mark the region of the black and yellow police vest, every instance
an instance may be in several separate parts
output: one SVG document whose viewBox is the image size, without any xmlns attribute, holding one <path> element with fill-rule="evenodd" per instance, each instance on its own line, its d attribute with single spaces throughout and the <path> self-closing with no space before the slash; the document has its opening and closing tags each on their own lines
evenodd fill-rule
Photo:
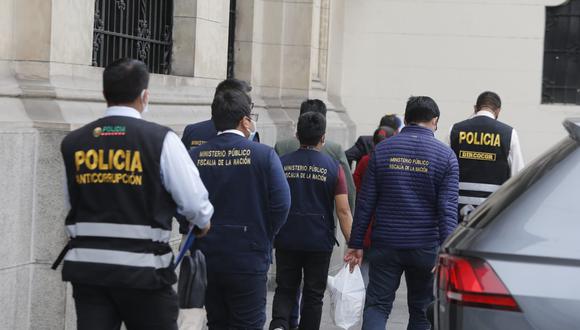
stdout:
<svg viewBox="0 0 580 330">
<path fill-rule="evenodd" d="M 112 116 L 102 118 L 70 133 L 62 142 L 61 149 L 65 164 L 71 208 L 66 220 L 66 228 L 70 237 L 62 271 L 63 280 L 82 284 L 152 289 L 176 283 L 176 275 L 172 268 L 173 254 L 169 244 L 172 218 L 176 211 L 176 204 L 161 183 L 160 161 L 164 139 L 170 128 L 131 117 Z"/>
<path fill-rule="evenodd" d="M 291 207 L 286 224 L 280 230 L 274 241 L 276 249 L 310 251 L 332 251 L 334 245 L 338 244 L 335 237 L 334 201 L 339 171 L 339 163 L 327 155 L 317 151 L 302 148 L 294 152 L 282 156 L 281 160 L 291 193 Z"/>
<path fill-rule="evenodd" d="M 457 156 L 460 170 L 459 197 L 459 219 L 463 220 L 473 209 L 483 203 L 487 197 L 498 189 L 500 185 L 510 178 L 510 167 L 508 161 L 513 128 L 492 118 L 484 116 L 476 116 L 472 118 L 458 123 L 453 126 L 450 137 L 451 147 Z"/>
</svg>

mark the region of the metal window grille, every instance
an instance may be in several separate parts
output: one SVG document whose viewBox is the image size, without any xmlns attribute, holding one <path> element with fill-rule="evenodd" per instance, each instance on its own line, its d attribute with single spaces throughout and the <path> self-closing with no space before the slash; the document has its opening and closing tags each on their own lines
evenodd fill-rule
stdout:
<svg viewBox="0 0 580 330">
<path fill-rule="evenodd" d="M 560 6 L 547 8 L 546 13 L 543 78 L 542 85 L 542 103 L 557 103 L 580 104 L 580 1 L 575 0 L 571 0 Z"/>
<path fill-rule="evenodd" d="M 104 67 L 118 58 L 127 57 L 141 60 L 148 65 L 149 71 L 153 73 L 169 74 L 171 70 L 171 63 L 173 16 L 173 0 L 95 0 L 95 9 L 93 49 L 93 66 Z"/>
<path fill-rule="evenodd" d="M 228 45 L 227 62 L 227 78 L 234 78 L 235 53 L 235 39 L 236 17 L 236 0 L 230 0 L 229 23 Z"/>
</svg>

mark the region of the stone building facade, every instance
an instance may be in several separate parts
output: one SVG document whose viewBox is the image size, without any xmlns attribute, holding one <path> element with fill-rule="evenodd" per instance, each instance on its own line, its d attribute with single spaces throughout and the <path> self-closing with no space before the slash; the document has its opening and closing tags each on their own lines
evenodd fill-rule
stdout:
<svg viewBox="0 0 580 330">
<path fill-rule="evenodd" d="M 102 67 L 94 66 L 96 54 L 103 49 L 100 20 L 137 5 L 172 2 L 172 28 L 161 30 L 171 43 L 170 62 L 160 69 L 166 74 L 153 74 L 151 80 L 151 110 L 145 118 L 170 126 L 180 134 L 186 124 L 209 118 L 209 107 L 215 86 L 229 74 L 251 82 L 256 110 L 260 115 L 258 126 L 263 142 L 272 145 L 277 139 L 292 136 L 300 102 L 306 98 L 319 98 L 326 101 L 330 109 L 328 138 L 348 147 L 358 134 L 371 134 L 379 118 L 386 113 L 403 113 L 407 96 L 423 94 L 433 96 L 443 110 L 438 135 L 442 139 L 452 123 L 468 117 L 478 93 L 487 89 L 497 91 L 504 100 L 502 119 L 518 129 L 526 160 L 535 157 L 564 135 L 560 123 L 564 117 L 580 114 L 578 102 L 563 104 L 543 96 L 546 85 L 554 85 L 546 74 L 546 55 L 557 59 L 578 56 L 574 44 L 566 46 L 556 57 L 546 46 L 546 33 L 555 23 L 546 19 L 552 8 L 568 8 L 575 16 L 577 0 L 172 0 L 0 0 L 0 175 L 0 240 L 3 244 L 0 254 L 0 329 L 75 329 L 74 312 L 70 289 L 50 267 L 66 240 L 63 225 L 65 210 L 63 198 L 64 176 L 58 144 L 67 132 L 99 117 L 105 108 L 101 92 Z M 147 30 L 156 30 L 151 17 L 136 35 L 141 43 L 137 57 L 156 47 L 149 44 Z M 580 90 L 572 76 L 563 88 Z M 339 266 L 341 253 L 337 249 L 334 264 Z M 106 11 L 96 5 L 104 2 L 110 5 Z"/>
<path fill-rule="evenodd" d="M 49 269 L 66 240 L 64 229 L 65 204 L 63 199 L 64 176 L 59 147 L 61 139 L 70 131 L 101 116 L 105 108 L 101 90 L 102 68 L 93 65 L 103 39 L 97 31 L 107 27 L 101 20 L 136 5 L 159 6 L 164 0 L 0 0 L 0 172 L 3 176 L 0 194 L 0 238 L 4 248 L 0 250 L 0 294 L 2 329 L 75 329 L 74 311 L 70 287 L 61 282 L 59 273 Z M 237 0 L 233 9 L 235 16 L 234 39 L 229 42 L 230 0 L 173 0 L 171 65 L 167 74 L 154 74 L 151 78 L 151 110 L 144 118 L 170 126 L 180 134 L 186 124 L 210 118 L 211 100 L 215 86 L 226 77 L 228 68 L 228 48 L 233 49 L 229 67 L 235 77 L 251 82 L 256 110 L 260 115 L 258 126 L 263 142 L 272 145 L 277 139 L 292 136 L 300 102 L 309 96 L 324 99 L 329 104 L 329 137 L 345 145 L 354 138 L 354 127 L 339 99 L 340 84 L 327 82 L 339 80 L 340 71 L 331 70 L 333 62 L 340 63 L 340 56 L 329 45 L 340 45 L 339 17 L 331 13 L 330 0 L 300 1 Z M 144 40 L 152 36 L 140 30 L 136 42 L 142 41 L 139 52 L 155 49 Z M 145 23 L 139 22 L 141 28 L 155 31 L 155 16 Z M 104 2 L 109 8 L 103 11 L 97 4 Z"/>
</svg>

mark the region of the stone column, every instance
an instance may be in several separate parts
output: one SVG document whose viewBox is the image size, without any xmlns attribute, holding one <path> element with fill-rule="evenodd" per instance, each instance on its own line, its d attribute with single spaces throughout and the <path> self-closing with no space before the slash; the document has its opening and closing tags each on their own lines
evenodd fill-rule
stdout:
<svg viewBox="0 0 580 330">
<path fill-rule="evenodd" d="M 197 77 L 221 80 L 225 79 L 226 75 L 228 27 L 229 23 L 229 0 L 175 0 L 174 27 L 174 50 L 173 75 Z"/>
<path fill-rule="evenodd" d="M 65 329 L 66 297 L 67 286 L 60 280 L 60 273 L 50 270 L 50 265 L 64 245 L 64 175 L 59 154 L 59 144 L 69 126 L 66 122 L 56 100 L 57 94 L 55 86 L 59 84 L 60 78 L 72 72 L 76 66 L 90 64 L 91 57 L 93 4 L 88 1 L 62 0 L 47 1 L 43 0 L 15 1 L 4 0 L 0 2 L 2 20 L 0 48 L 1 68 L 0 104 L 2 108 L 0 118 L 0 172 L 4 177 L 4 188 L 0 193 L 0 201 L 3 205 L 0 217 L 0 225 L 3 229 L 0 238 L 5 243 L 0 260 L 1 303 L 4 307 L 0 313 L 4 327 L 12 329 Z"/>
</svg>

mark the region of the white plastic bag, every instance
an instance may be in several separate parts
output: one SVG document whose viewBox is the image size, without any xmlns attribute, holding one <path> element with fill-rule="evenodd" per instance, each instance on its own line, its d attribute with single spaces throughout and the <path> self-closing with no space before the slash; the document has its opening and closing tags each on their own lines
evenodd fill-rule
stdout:
<svg viewBox="0 0 580 330">
<path fill-rule="evenodd" d="M 365 288 L 363 278 L 359 266 L 355 266 L 353 273 L 350 272 L 346 264 L 339 273 L 333 277 L 328 275 L 327 289 L 329 290 L 331 301 L 330 315 L 335 325 L 343 329 L 347 330 L 358 323 L 361 318 L 365 300 Z"/>
</svg>

